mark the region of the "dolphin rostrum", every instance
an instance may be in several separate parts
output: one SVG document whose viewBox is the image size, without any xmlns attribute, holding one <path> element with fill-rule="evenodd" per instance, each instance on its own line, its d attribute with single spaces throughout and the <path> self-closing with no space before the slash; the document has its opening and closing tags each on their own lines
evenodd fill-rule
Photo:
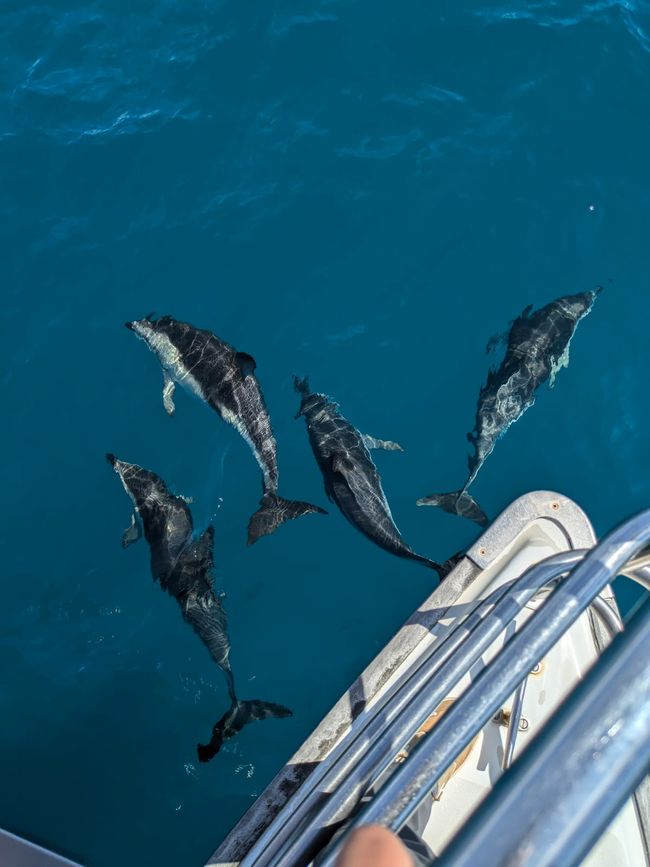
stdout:
<svg viewBox="0 0 650 867">
<path fill-rule="evenodd" d="M 258 511 L 251 517 L 248 529 L 248 544 L 252 544 L 262 536 L 270 534 L 284 521 L 310 513 L 324 513 L 323 508 L 304 502 L 283 499 L 278 493 L 278 472 L 275 440 L 265 402 L 255 373 L 256 362 L 250 355 L 238 351 L 209 331 L 196 328 L 165 315 L 159 319 L 147 318 L 126 323 L 126 327 L 135 332 L 157 356 L 163 368 L 163 405 L 168 414 L 172 416 L 175 410 L 173 399 L 175 384 L 180 384 L 208 404 L 227 422 L 235 427 L 252 449 L 263 475 L 263 494 Z"/>
<path fill-rule="evenodd" d="M 134 506 L 131 524 L 124 533 L 122 543 L 125 548 L 140 537 L 140 521 L 150 548 L 152 577 L 178 602 L 183 617 L 205 645 L 211 657 L 223 672 L 226 678 L 231 705 L 226 714 L 215 724 L 210 742 L 197 747 L 199 760 L 206 763 L 217 754 L 223 742 L 241 730 L 247 723 L 271 717 L 288 717 L 293 713 L 282 705 L 257 700 L 241 701 L 236 696 L 234 679 L 230 662 L 230 644 L 225 611 L 214 589 L 212 576 L 214 531 L 210 525 L 198 538 L 194 537 L 192 515 L 183 497 L 173 495 L 159 476 L 135 464 L 127 463 L 108 453 L 107 459 L 119 477 Z"/>
<path fill-rule="evenodd" d="M 369 449 L 402 450 L 401 446 L 393 442 L 377 439 L 361 433 L 340 413 L 338 405 L 322 394 L 310 392 L 308 379 L 294 377 L 294 387 L 301 396 L 301 405 L 296 417 L 305 416 L 311 447 L 324 478 L 326 494 L 338 507 L 350 523 L 380 547 L 400 557 L 416 561 L 437 571 L 441 578 L 449 571 L 440 564 L 417 554 L 406 544 L 394 522 L 376 467 L 370 455 Z"/>
<path fill-rule="evenodd" d="M 455 492 L 431 495 L 417 500 L 418 505 L 440 506 L 445 511 L 469 518 L 482 525 L 489 523 L 487 517 L 468 490 L 498 440 L 534 403 L 536 390 L 546 381 L 553 387 L 556 375 L 563 367 L 568 367 L 570 342 L 581 320 L 590 313 L 600 289 L 562 297 L 533 312 L 530 304 L 512 324 L 508 333 L 502 337 L 507 346 L 504 358 L 497 370 L 490 369 L 486 383 L 480 390 L 476 412 L 475 430 L 467 436 L 475 452 L 468 459 L 469 474 L 463 488 Z M 493 338 L 488 345 L 488 353 L 501 338 Z"/>
</svg>

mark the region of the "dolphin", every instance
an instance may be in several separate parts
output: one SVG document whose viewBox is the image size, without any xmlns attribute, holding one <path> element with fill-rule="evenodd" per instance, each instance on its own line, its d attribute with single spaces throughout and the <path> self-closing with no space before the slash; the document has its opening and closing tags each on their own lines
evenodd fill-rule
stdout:
<svg viewBox="0 0 650 867">
<path fill-rule="evenodd" d="M 288 717 L 293 713 L 282 705 L 257 700 L 241 701 L 237 698 L 230 660 L 230 641 L 228 636 L 226 615 L 220 600 L 215 592 L 212 578 L 214 530 L 211 525 L 195 539 L 191 512 L 184 498 L 172 494 L 162 479 L 155 473 L 107 454 L 107 459 L 119 477 L 134 506 L 130 527 L 123 533 L 122 544 L 126 548 L 143 534 L 150 547 L 152 577 L 164 590 L 176 599 L 183 617 L 205 645 L 211 657 L 225 675 L 231 704 L 226 714 L 215 724 L 210 742 L 197 747 L 199 761 L 208 761 L 217 754 L 222 744 L 250 722 L 270 717 Z"/>
<path fill-rule="evenodd" d="M 417 505 L 438 506 L 448 512 L 466 517 L 483 526 L 488 523 L 487 516 L 467 490 L 498 441 L 512 424 L 517 421 L 534 402 L 537 389 L 548 380 L 552 389 L 558 371 L 568 366 L 570 342 L 581 320 L 590 313 L 601 287 L 593 291 L 562 297 L 533 312 L 530 304 L 512 324 L 508 333 L 500 337 L 492 338 L 487 347 L 488 353 L 500 340 L 506 343 L 505 357 L 497 369 L 489 371 L 487 381 L 480 391 L 477 405 L 474 431 L 467 435 L 475 453 L 468 458 L 469 475 L 461 490 L 443 494 L 433 494 L 418 500 Z"/>
<path fill-rule="evenodd" d="M 403 450 L 397 443 L 378 439 L 361 433 L 340 413 L 338 405 L 322 394 L 310 392 L 309 379 L 294 377 L 294 388 L 301 396 L 301 405 L 296 417 L 304 416 L 313 453 L 324 477 L 326 494 L 339 508 L 349 522 L 372 541 L 389 552 L 406 559 L 413 560 L 437 571 L 441 579 L 448 571 L 443 565 L 417 554 L 406 544 L 394 522 L 377 469 L 370 455 L 370 449 Z"/>
<path fill-rule="evenodd" d="M 173 400 L 175 385 L 179 383 L 206 403 L 227 422 L 235 427 L 252 449 L 263 475 L 263 494 L 258 511 L 251 517 L 248 528 L 248 545 L 252 544 L 262 536 L 271 534 L 283 521 L 311 513 L 325 513 L 323 509 L 310 503 L 285 499 L 278 495 L 278 472 L 275 440 L 265 402 L 255 373 L 256 363 L 252 356 L 238 351 L 209 331 L 196 328 L 165 315 L 157 320 L 150 317 L 125 323 L 127 327 L 140 337 L 157 356 L 163 368 L 163 405 L 168 414 L 173 416 L 175 409 Z"/>
</svg>

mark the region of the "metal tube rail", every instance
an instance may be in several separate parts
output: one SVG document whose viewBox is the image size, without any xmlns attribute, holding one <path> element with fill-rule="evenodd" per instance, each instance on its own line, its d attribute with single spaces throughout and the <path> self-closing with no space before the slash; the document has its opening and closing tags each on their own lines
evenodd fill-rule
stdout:
<svg viewBox="0 0 650 867">
<path fill-rule="evenodd" d="M 314 829 L 307 825 L 309 815 L 328 792 L 332 792 L 338 783 L 362 757 L 369 745 L 390 719 L 398 713 L 416 690 L 421 689 L 425 682 L 471 632 L 479 618 L 490 612 L 493 604 L 505 595 L 514 582 L 508 582 L 492 592 L 489 597 L 479 601 L 470 614 L 454 623 L 448 633 L 424 652 L 416 664 L 417 668 L 409 671 L 379 697 L 370 709 L 357 718 L 351 731 L 333 747 L 326 759 L 319 763 L 291 798 L 290 812 L 286 806 L 276 815 L 242 859 L 242 867 L 254 864 L 260 867 L 274 863 L 273 858 L 285 843 L 295 835 L 302 825 L 302 837 Z M 603 600 L 596 598 L 593 603 L 603 603 L 597 612 L 611 636 L 622 627 L 620 620 Z M 433 665 L 431 658 L 435 653 L 438 666 Z M 629 577 L 639 580 L 635 575 L 626 572 Z"/>
<path fill-rule="evenodd" d="M 440 867 L 472 867 L 483 862 L 484 852 L 489 851 L 491 864 L 508 867 L 525 863 L 526 867 L 552 867 L 559 864 L 572 867 L 581 863 L 650 768 L 650 663 L 647 652 L 650 639 L 650 603 L 646 602 L 641 611 L 633 618 L 625 632 L 616 638 L 536 741 L 531 745 L 509 774 L 496 784 L 493 793 L 462 828 L 436 863 Z"/>
<path fill-rule="evenodd" d="M 521 682 L 514 695 L 505 740 L 502 767 L 505 770 L 511 765 L 514 752 L 515 744 L 521 718 L 524 698 L 528 677 L 526 677 Z"/>
<path fill-rule="evenodd" d="M 537 661 L 547 654 L 559 637 L 573 624 L 594 598 L 637 552 L 641 550 L 650 538 L 650 510 L 646 510 L 621 525 L 590 551 L 539 610 L 508 642 L 498 655 L 458 700 L 429 735 L 416 748 L 361 812 L 349 830 L 366 824 L 379 823 L 398 831 L 444 771 L 471 740 L 475 733 L 487 723 L 506 697 L 511 694 Z M 321 862 L 322 867 L 332 867 L 344 840 L 337 840 Z"/>
<path fill-rule="evenodd" d="M 631 562 L 625 569 L 621 570 L 621 574 L 637 582 L 642 587 L 650 592 L 650 567 L 647 563 L 647 557 L 643 557 Z"/>
<path fill-rule="evenodd" d="M 480 623 L 488 616 L 492 619 L 495 605 L 512 591 L 521 577 L 497 588 L 485 599 L 479 601 L 473 610 L 463 619 L 453 624 L 449 632 L 424 652 L 415 669 L 407 672 L 377 700 L 367 713 L 356 721 L 356 729 L 334 746 L 327 758 L 317 766 L 291 799 L 291 812 L 287 815 L 285 807 L 266 828 L 241 861 L 241 867 L 265 867 L 272 864 L 292 863 L 278 859 L 283 846 L 293 844 L 299 837 L 301 853 L 313 848 L 319 829 L 312 821 L 313 812 L 336 786 L 352 772 L 370 748 L 412 699 L 423 690 L 431 678 L 472 634 Z M 585 555 L 584 549 L 560 553 L 551 558 L 536 577 L 530 575 L 539 563 L 528 570 L 526 582 L 531 581 L 531 591 L 525 594 L 525 602 L 548 582 L 563 567 L 566 572 Z M 368 784 L 369 780 L 359 783 L 357 797 Z M 417 728 L 421 721 L 404 738 L 403 745 Z"/>
<path fill-rule="evenodd" d="M 590 607 L 592 608 L 607 631 L 610 637 L 613 638 L 625 628 L 619 615 L 615 609 L 611 608 L 605 600 L 599 596 L 595 596 Z"/>
<path fill-rule="evenodd" d="M 375 738 L 366 745 L 360 757 L 341 779 L 335 792 L 329 795 L 321 793 L 320 804 L 294 832 L 280 851 L 276 848 L 265 856 L 257 856 L 259 840 L 241 862 L 242 866 L 274 864 L 289 867 L 302 863 L 315 852 L 326 828 L 331 828 L 349 815 L 363 793 L 391 764 L 397 751 L 403 747 L 418 728 L 436 708 L 467 671 L 475 664 L 532 597 L 580 561 L 584 555 L 583 549 L 555 555 L 531 567 L 511 584 L 487 616 L 482 605 L 467 618 L 466 625 L 469 635 L 459 639 L 453 634 L 450 640 L 440 647 L 440 654 L 432 653 L 425 665 L 421 666 L 410 679 L 399 713 L 389 722 L 380 719 Z"/>
<path fill-rule="evenodd" d="M 513 582 L 497 587 L 487 598 L 479 600 L 477 604 L 464 618 L 459 618 L 440 640 L 425 650 L 413 669 L 406 672 L 388 689 L 380 695 L 372 706 L 354 721 L 352 730 L 333 747 L 325 759 L 318 764 L 291 798 L 290 811 L 287 816 L 287 805 L 276 815 L 241 861 L 241 867 L 263 867 L 272 863 L 272 857 L 286 840 L 308 819 L 309 811 L 314 809 L 322 797 L 322 792 L 331 791 L 359 760 L 390 719 L 396 716 L 409 700 L 468 637 L 480 620 L 490 614 L 495 603 L 504 596 Z M 383 710 L 386 714 L 380 718 Z"/>
<path fill-rule="evenodd" d="M 502 764 L 502 769 L 506 770 L 512 763 L 515 745 L 523 710 L 523 706 L 528 677 L 526 677 L 520 684 L 514 695 L 506 734 Z M 616 610 L 610 607 L 602 597 L 596 596 L 591 603 L 591 607 L 606 630 L 611 640 L 624 629 L 622 621 Z"/>
</svg>

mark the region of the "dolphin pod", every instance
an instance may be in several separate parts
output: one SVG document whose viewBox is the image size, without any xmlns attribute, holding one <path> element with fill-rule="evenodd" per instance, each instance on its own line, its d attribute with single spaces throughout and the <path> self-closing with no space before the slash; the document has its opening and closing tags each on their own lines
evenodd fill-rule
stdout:
<svg viewBox="0 0 650 867">
<path fill-rule="evenodd" d="M 215 724 L 209 744 L 197 746 L 198 759 L 204 763 L 214 757 L 223 743 L 250 722 L 271 717 L 289 717 L 293 712 L 279 704 L 256 700 L 240 701 L 236 695 L 234 678 L 230 662 L 230 645 L 225 611 L 214 590 L 212 574 L 213 562 L 214 528 L 210 525 L 199 537 L 195 539 L 192 515 L 185 499 L 172 494 L 163 480 L 153 472 L 108 454 L 106 458 L 119 477 L 134 506 L 130 527 L 123 534 L 122 544 L 125 548 L 141 536 L 140 522 L 150 549 L 150 568 L 154 580 L 177 601 L 183 617 L 202 641 L 213 660 L 224 673 L 231 702 L 230 710 Z"/>
<path fill-rule="evenodd" d="M 283 705 L 255 700 L 241 701 L 236 697 L 225 611 L 214 590 L 212 577 L 214 532 L 212 525 L 196 538 L 191 513 L 184 498 L 173 495 L 158 475 L 108 454 L 108 458 L 134 505 L 131 521 L 121 540 L 125 548 L 144 534 L 150 548 L 152 576 L 178 602 L 184 620 L 193 628 L 226 678 L 231 706 L 215 725 L 209 744 L 197 746 L 200 761 L 209 761 L 224 743 L 251 721 L 292 715 Z M 169 415 L 174 415 L 174 389 L 178 383 L 210 406 L 247 441 L 263 474 L 263 493 L 259 508 L 248 522 L 248 545 L 275 531 L 286 520 L 326 510 L 306 502 L 283 499 L 278 493 L 276 445 L 266 405 L 255 373 L 256 361 L 213 334 L 167 316 L 156 319 L 151 316 L 125 324 L 155 353 L 163 369 L 163 406 Z M 417 501 L 418 505 L 434 505 L 485 526 L 489 520 L 468 489 L 498 441 L 534 402 L 536 392 L 547 380 L 551 388 L 560 369 L 568 365 L 570 343 L 581 320 L 590 313 L 599 289 L 560 298 L 535 311 L 529 305 L 501 338 L 491 340 L 487 350 L 500 339 L 507 345 L 501 365 L 490 371 L 478 398 L 474 431 L 467 436 L 475 451 L 468 459 L 468 476 L 461 490 L 428 496 Z M 394 555 L 426 565 L 443 578 L 457 562 L 459 554 L 441 564 L 416 553 L 404 541 L 394 521 L 370 450 L 403 451 L 400 445 L 361 433 L 340 413 L 338 405 L 323 394 L 311 392 L 307 378 L 294 377 L 294 385 L 302 400 L 296 418 L 305 417 L 310 445 L 323 476 L 326 494 L 351 524 L 375 544 Z"/>
</svg>

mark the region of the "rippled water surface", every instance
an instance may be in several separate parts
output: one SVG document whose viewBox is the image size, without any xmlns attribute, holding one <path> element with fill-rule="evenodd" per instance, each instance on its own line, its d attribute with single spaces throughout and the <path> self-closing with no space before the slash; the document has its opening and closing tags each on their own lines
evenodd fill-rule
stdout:
<svg viewBox="0 0 650 867">
<path fill-rule="evenodd" d="M 309 374 L 314 387 L 332 394 L 362 431 L 403 443 L 406 453 L 378 453 L 377 460 L 397 523 L 415 550 L 442 560 L 476 538 L 475 525 L 415 504 L 417 496 L 458 487 L 463 477 L 477 394 L 486 373 L 485 343 L 530 303 L 540 305 L 562 294 L 606 287 L 572 344 L 570 366 L 496 448 L 472 490 L 492 517 L 524 491 L 547 487 L 569 495 L 585 508 L 599 533 L 650 502 L 647 336 L 650 317 L 650 4 L 641 0 L 506 2 L 236 2 L 5 0 L 0 9 L 0 241 L 2 245 L 2 604 L 0 608 L 0 824 L 94 865 L 200 864 L 352 679 L 432 588 L 433 572 L 383 553 L 350 528 L 338 513 L 303 518 L 247 550 L 244 530 L 259 496 L 259 472 L 238 434 L 196 401 L 180 393 L 173 421 L 163 413 L 159 365 L 121 323 L 154 310 L 197 323 L 254 355 L 276 430 L 284 495 L 327 504 L 292 391 L 292 373 Z M 130 504 L 102 456 L 108 450 L 159 472 L 177 492 L 192 496 L 196 524 L 216 523 L 217 584 L 224 591 L 241 697 L 274 700 L 293 707 L 294 718 L 251 725 L 210 764 L 198 766 L 195 749 L 228 704 L 223 678 L 167 596 L 152 584 L 145 543 L 121 550 Z M 619 598 L 627 610 L 636 598 L 623 586 Z"/>
</svg>

